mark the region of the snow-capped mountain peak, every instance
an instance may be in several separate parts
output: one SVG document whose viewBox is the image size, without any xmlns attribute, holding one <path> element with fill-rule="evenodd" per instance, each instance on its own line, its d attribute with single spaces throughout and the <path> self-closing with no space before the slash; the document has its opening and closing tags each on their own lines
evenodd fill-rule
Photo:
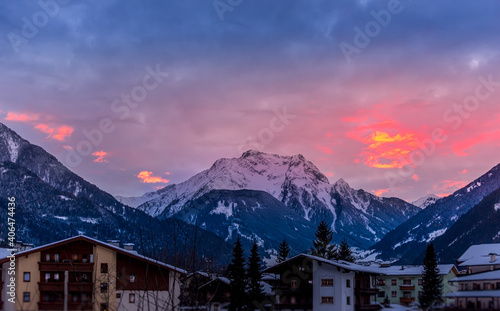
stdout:
<svg viewBox="0 0 500 311">
<path fill-rule="evenodd" d="M 412 202 L 412 204 L 422 209 L 424 209 L 428 206 L 435 203 L 436 201 L 440 199 L 440 197 L 439 197 L 434 194 L 430 194 L 422 197 Z"/>
</svg>

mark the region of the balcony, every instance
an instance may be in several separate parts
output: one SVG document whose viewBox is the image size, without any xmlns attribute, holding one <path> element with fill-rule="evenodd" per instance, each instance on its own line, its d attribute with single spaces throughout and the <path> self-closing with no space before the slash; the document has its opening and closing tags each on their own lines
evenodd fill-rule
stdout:
<svg viewBox="0 0 500 311">
<path fill-rule="evenodd" d="M 415 285 L 400 285 L 399 287 L 401 291 L 411 291 L 415 290 Z"/>
<path fill-rule="evenodd" d="M 415 297 L 401 297 L 400 300 L 400 304 L 409 304 L 415 301 Z"/>
<path fill-rule="evenodd" d="M 94 263 L 75 263 L 67 262 L 69 263 L 63 262 L 39 262 L 39 270 L 42 271 L 69 271 L 88 272 L 92 272 L 93 270 Z"/>
<path fill-rule="evenodd" d="M 39 302 L 38 304 L 39 308 L 37 309 L 42 310 L 64 310 L 64 306 L 62 301 L 58 302 Z M 87 310 L 92 311 L 93 309 L 92 303 L 90 302 L 85 303 L 81 302 L 68 302 L 68 310 Z"/>
<path fill-rule="evenodd" d="M 38 282 L 39 288 L 40 291 L 49 292 L 64 292 L 64 283 L 62 282 Z M 92 283 L 68 283 L 68 291 L 71 292 L 92 292 Z"/>
</svg>

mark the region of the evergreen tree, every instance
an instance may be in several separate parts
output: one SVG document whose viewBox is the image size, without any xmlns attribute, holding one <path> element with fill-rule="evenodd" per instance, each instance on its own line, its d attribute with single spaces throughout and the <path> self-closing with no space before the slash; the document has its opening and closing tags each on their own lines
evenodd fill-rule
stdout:
<svg viewBox="0 0 500 311">
<path fill-rule="evenodd" d="M 248 268 L 247 272 L 248 282 L 248 304 L 249 310 L 253 310 L 264 300 L 263 287 L 261 283 L 262 273 L 262 261 L 258 251 L 258 246 L 256 242 L 254 242 L 251 250 L 250 255 L 248 262 Z"/>
<path fill-rule="evenodd" d="M 288 244 L 286 240 L 283 240 L 279 247 L 277 258 L 277 263 L 280 263 L 286 261 L 287 257 L 288 259 L 290 249 Z"/>
<path fill-rule="evenodd" d="M 231 311 L 237 311 L 244 310 L 246 305 L 247 298 L 246 291 L 246 282 L 245 261 L 244 252 L 242 246 L 239 235 L 234 245 L 233 252 L 233 258 L 231 263 L 228 268 L 228 277 L 230 281 L 231 288 L 230 297 L 230 304 L 228 309 Z"/>
<path fill-rule="evenodd" d="M 344 238 L 341 243 L 340 246 L 338 253 L 338 260 L 343 260 L 349 262 L 353 262 L 354 264 L 355 259 L 349 246 L 345 238 Z"/>
<path fill-rule="evenodd" d="M 419 299 L 420 305 L 423 310 L 429 310 L 435 303 L 442 302 L 442 279 L 439 274 L 439 270 L 437 266 L 436 254 L 434 248 L 433 243 L 430 243 L 427 247 L 423 262 L 422 283 L 422 290 L 423 292 Z"/>
<path fill-rule="evenodd" d="M 338 256 L 336 244 L 330 244 L 333 237 L 333 233 L 332 229 L 328 227 L 327 223 L 323 219 L 318 226 L 315 234 L 317 239 L 313 242 L 314 248 L 311 248 L 311 254 L 316 256 L 325 258 L 330 260 L 339 258 Z"/>
</svg>

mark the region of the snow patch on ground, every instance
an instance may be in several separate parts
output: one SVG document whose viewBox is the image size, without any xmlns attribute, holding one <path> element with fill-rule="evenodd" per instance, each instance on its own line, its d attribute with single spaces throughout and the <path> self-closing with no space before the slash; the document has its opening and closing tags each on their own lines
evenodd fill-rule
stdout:
<svg viewBox="0 0 500 311">
<path fill-rule="evenodd" d="M 493 239 L 495 239 L 500 238 L 500 231 L 499 231 L 496 236 L 493 237 Z"/>
<path fill-rule="evenodd" d="M 211 211 L 210 212 L 209 214 L 222 214 L 226 216 L 226 220 L 227 219 L 233 215 L 233 209 L 231 204 L 228 204 L 228 206 L 226 206 L 224 201 L 219 201 L 217 207 Z"/>
<path fill-rule="evenodd" d="M 476 183 L 472 185 L 467 188 L 467 192 L 469 192 L 475 188 L 476 188 L 481 186 L 481 183 L 480 182 L 476 182 Z"/>
<path fill-rule="evenodd" d="M 409 238 L 402 242 L 400 242 L 396 244 L 392 247 L 393 250 L 405 244 L 415 240 L 413 237 L 409 237 Z"/>
<path fill-rule="evenodd" d="M 434 231 L 430 233 L 429 232 L 428 239 L 424 241 L 428 243 L 431 241 L 442 235 L 446 232 L 447 228 L 442 228 L 444 229 L 441 229 Z"/>
<path fill-rule="evenodd" d="M 82 222 L 92 223 L 93 224 L 97 224 L 99 222 L 98 219 L 94 218 L 91 218 L 79 217 Z"/>
<path fill-rule="evenodd" d="M 68 218 L 67 216 L 54 216 L 54 218 L 55 218 L 66 221 Z"/>
<path fill-rule="evenodd" d="M 495 204 L 494 208 L 496 212 L 497 211 L 500 210 L 500 203 L 496 203 L 498 204 Z"/>
<path fill-rule="evenodd" d="M 59 195 L 60 198 L 67 201 L 71 200 L 71 198 L 69 198 L 63 195 Z"/>
<path fill-rule="evenodd" d="M 459 216 L 457 215 L 455 215 L 450 218 L 453 222 L 454 221 L 458 220 Z"/>
</svg>

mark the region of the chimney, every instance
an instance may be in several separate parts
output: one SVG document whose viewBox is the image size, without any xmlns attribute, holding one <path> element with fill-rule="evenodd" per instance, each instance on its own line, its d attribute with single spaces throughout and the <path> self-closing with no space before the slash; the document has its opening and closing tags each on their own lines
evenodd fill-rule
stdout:
<svg viewBox="0 0 500 311">
<path fill-rule="evenodd" d="M 32 249 L 34 246 L 33 244 L 29 243 L 23 243 L 23 249 L 26 250 Z"/>
<path fill-rule="evenodd" d="M 496 261 L 496 255 L 497 254 L 493 253 L 488 254 L 490 255 L 490 263 L 492 263 Z"/>
<path fill-rule="evenodd" d="M 117 247 L 119 247 L 120 241 L 118 240 L 107 240 L 107 243 Z"/>
<path fill-rule="evenodd" d="M 134 243 L 124 243 L 123 246 L 124 249 L 129 251 L 133 251 L 134 249 Z"/>
<path fill-rule="evenodd" d="M 16 241 L 14 248 L 15 248 L 18 252 L 23 250 L 23 242 L 21 241 Z"/>
</svg>

